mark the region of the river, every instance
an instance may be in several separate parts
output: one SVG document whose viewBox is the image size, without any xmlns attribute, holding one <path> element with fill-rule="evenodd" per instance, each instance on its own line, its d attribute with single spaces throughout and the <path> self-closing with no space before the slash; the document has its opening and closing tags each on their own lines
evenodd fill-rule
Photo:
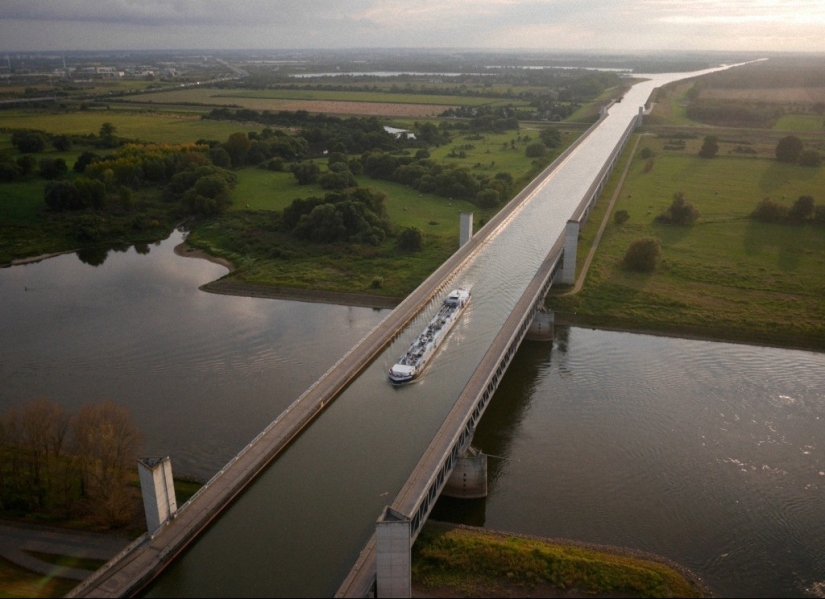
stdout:
<svg viewBox="0 0 825 599">
<path fill-rule="evenodd" d="M 524 343 L 476 432 L 475 444 L 490 455 L 490 497 L 474 502 L 440 501 L 435 516 L 511 531 L 633 547 L 662 554 L 693 569 L 718 596 L 822 596 L 825 579 L 825 494 L 825 355 L 819 353 L 561 327 L 554 343 Z M 172 248 L 183 239 L 180 232 L 156 245 L 110 252 L 103 263 L 93 267 L 70 254 L 33 264 L 0 270 L 0 409 L 45 395 L 72 410 L 84 402 L 109 398 L 129 407 L 146 436 L 146 455 L 171 455 L 175 472 L 204 477 L 211 475 L 385 315 L 386 311 L 287 301 L 212 295 L 196 287 L 227 272 L 222 266 L 175 255 Z M 348 452 L 340 440 L 370 429 L 366 422 L 400 414 L 418 429 L 410 414 L 417 408 L 396 391 L 386 414 L 365 413 L 356 402 L 335 406 L 316 424 L 332 452 Z M 308 580 L 304 571 L 278 553 L 278 566 L 260 574 L 260 584 L 244 587 L 253 594 L 329 594 L 329 584 Z M 336 476 L 333 464 L 308 464 L 280 470 L 328 478 L 330 490 L 339 485 L 365 485 L 369 507 L 385 502 L 386 473 L 367 469 L 357 481 Z M 286 519 L 304 520 L 301 477 L 270 479 L 266 502 L 287 510 Z M 213 568 L 219 586 L 207 572 L 194 581 L 174 568 L 162 591 L 195 587 L 200 595 L 215 595 L 234 578 L 222 568 Z M 310 560 L 318 540 L 303 541 L 282 530 L 296 562 Z M 445 354 L 432 367 L 433 381 L 448 374 L 455 357 Z M 254 528 L 273 517 L 259 504 Z M 285 462 L 303 459 L 299 450 L 286 453 Z M 240 547 L 229 547 L 242 560 L 249 558 Z M 329 535 L 347 534 L 332 522 Z M 461 343 L 461 327 L 447 346 Z M 346 460 L 366 463 L 364 456 L 348 455 Z M 100 255 L 83 259 L 97 264 Z"/>
</svg>

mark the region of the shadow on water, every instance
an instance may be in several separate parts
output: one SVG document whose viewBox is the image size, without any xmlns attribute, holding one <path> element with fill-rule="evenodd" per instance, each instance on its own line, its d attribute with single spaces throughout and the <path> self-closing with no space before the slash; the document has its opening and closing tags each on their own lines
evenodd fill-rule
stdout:
<svg viewBox="0 0 825 599">
<path fill-rule="evenodd" d="M 556 339 L 553 343 L 526 341 L 522 344 L 501 382 L 475 432 L 473 445 L 488 455 L 488 489 L 492 491 L 511 454 L 511 445 L 519 436 L 521 425 L 541 374 L 549 367 L 554 346 L 559 351 L 566 352 L 569 327 L 556 327 Z M 441 496 L 432 510 L 431 519 L 480 527 L 485 525 L 486 499 L 459 499 Z"/>
</svg>

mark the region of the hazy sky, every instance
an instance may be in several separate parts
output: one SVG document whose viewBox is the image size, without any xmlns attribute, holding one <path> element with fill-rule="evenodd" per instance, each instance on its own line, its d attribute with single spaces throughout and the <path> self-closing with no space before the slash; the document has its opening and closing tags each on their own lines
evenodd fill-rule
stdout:
<svg viewBox="0 0 825 599">
<path fill-rule="evenodd" d="M 147 49 L 343 48 L 454 48 L 564 50 L 688 50 L 825 51 L 825 0 L 165 0 L 0 0 L 0 50 Z"/>
</svg>

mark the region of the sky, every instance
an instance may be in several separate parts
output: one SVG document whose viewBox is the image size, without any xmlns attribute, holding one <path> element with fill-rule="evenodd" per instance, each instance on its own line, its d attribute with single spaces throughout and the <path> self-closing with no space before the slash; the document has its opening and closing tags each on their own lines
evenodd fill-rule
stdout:
<svg viewBox="0 0 825 599">
<path fill-rule="evenodd" d="M 825 52 L 825 0 L 0 0 L 0 52 L 47 50 L 184 49 L 282 49 L 405 48 L 507 49 L 562 51 L 682 51 Z"/>
</svg>

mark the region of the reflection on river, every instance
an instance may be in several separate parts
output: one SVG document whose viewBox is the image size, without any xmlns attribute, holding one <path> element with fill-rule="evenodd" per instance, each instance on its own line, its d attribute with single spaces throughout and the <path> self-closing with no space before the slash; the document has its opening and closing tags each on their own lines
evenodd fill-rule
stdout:
<svg viewBox="0 0 825 599">
<path fill-rule="evenodd" d="M 213 475 L 379 321 L 387 311 L 263 299 L 222 296 L 198 291 L 198 286 L 226 274 L 227 268 L 202 260 L 178 257 L 172 251 L 184 234 L 177 232 L 163 242 L 111 251 L 95 248 L 24 266 L 0 269 L 0 410 L 43 395 L 74 411 L 82 403 L 111 399 L 128 407 L 145 435 L 147 455 L 172 455 L 174 472 L 207 479 Z"/>
<path fill-rule="evenodd" d="M 825 574 L 825 494 L 825 354 L 609 332 L 560 328 L 554 344 L 524 343 L 476 432 L 475 444 L 491 455 L 490 497 L 476 502 L 440 501 L 435 515 L 510 531 L 634 547 L 668 556 L 695 570 L 719 596 L 796 596 L 821 593 Z M 0 270 L 0 409 L 44 394 L 70 408 L 85 402 L 109 397 L 131 408 L 147 437 L 147 454 L 171 454 L 176 472 L 210 476 L 384 316 L 385 311 L 295 302 L 221 296 L 200 292 L 196 287 L 225 273 L 223 266 L 175 256 L 171 250 L 182 238 L 179 232 L 160 244 L 117 252 L 67 255 L 31 265 Z M 342 478 L 332 465 L 316 463 L 281 470 L 297 478 L 273 480 L 253 528 L 276 516 L 270 506 L 292 506 L 283 516 L 288 521 L 314 516 L 300 513 L 305 477 L 326 477 L 331 489 L 344 484 L 362 487 L 377 506 L 386 501 L 386 473 L 395 458 L 388 452 L 380 469 Z M 374 434 L 367 423 L 400 415 L 412 433 L 421 403 L 404 401 L 405 393 L 394 393 L 383 414 L 356 404 L 331 406 L 329 416 L 314 425 L 333 451 L 358 464 L 366 459 L 345 435 Z M 299 567 L 284 565 L 260 576 L 259 594 L 280 594 L 279 588 L 306 595 L 325 593 L 327 582 L 316 588 L 303 574 L 275 589 L 262 583 L 269 574 L 283 582 Z M 461 328 L 420 385 L 432 385 L 457 359 Z M 317 542 L 301 549 L 304 540 L 283 531 L 297 561 L 319 556 Z M 387 384 L 380 364 L 379 375 L 363 387 Z M 351 533 L 330 523 L 327 534 L 345 536 Z M 286 452 L 285 463 L 301 459 L 301 452 Z M 174 591 L 178 579 L 172 575 L 165 590 Z"/>
</svg>

